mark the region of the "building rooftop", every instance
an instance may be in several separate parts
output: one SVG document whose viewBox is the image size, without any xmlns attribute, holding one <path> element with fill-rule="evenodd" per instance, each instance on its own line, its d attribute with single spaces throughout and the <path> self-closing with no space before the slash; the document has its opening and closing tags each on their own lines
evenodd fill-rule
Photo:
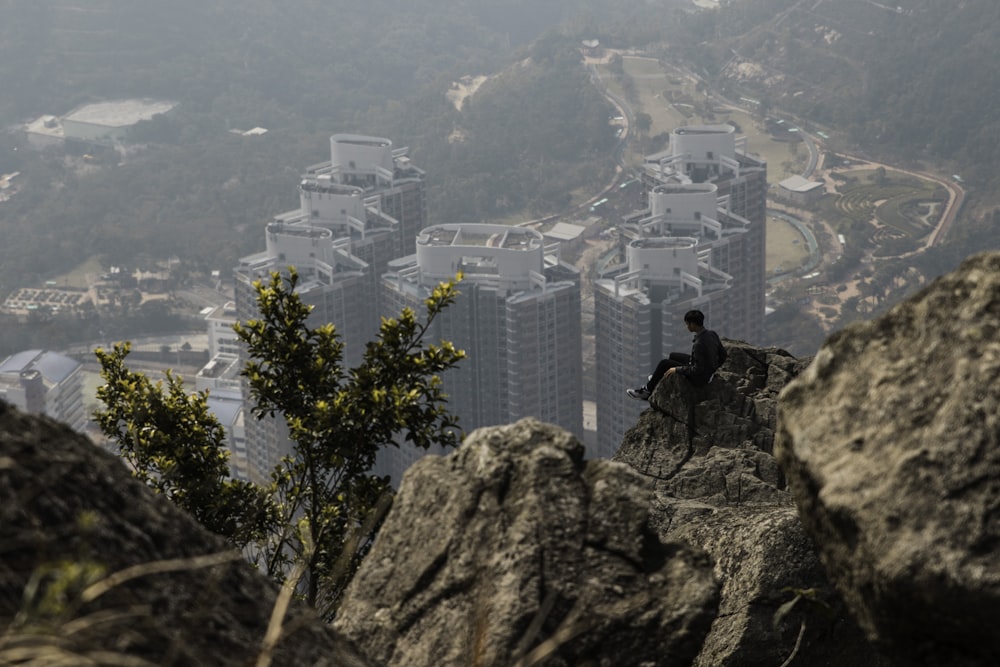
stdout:
<svg viewBox="0 0 1000 667">
<path fill-rule="evenodd" d="M 26 125 L 26 131 L 30 133 L 43 135 L 60 139 L 64 138 L 64 129 L 60 119 L 55 116 L 49 115 L 44 115 Z"/>
<path fill-rule="evenodd" d="M 713 194 L 718 192 L 718 186 L 712 183 L 666 183 L 653 187 L 652 192 L 658 194 L 673 194 L 677 195 L 688 194 L 704 194 L 708 193 Z"/>
<path fill-rule="evenodd" d="M 222 391 L 213 391 L 210 395 L 206 402 L 207 408 L 218 420 L 221 424 L 230 426 L 234 424 L 242 408 L 242 404 L 241 400 L 238 396 L 234 397 L 224 396 Z"/>
<path fill-rule="evenodd" d="M 563 222 L 558 222 L 548 231 L 544 235 L 549 238 L 561 241 L 571 241 L 580 237 L 585 232 L 585 227 Z"/>
<path fill-rule="evenodd" d="M 351 144 L 362 146 L 375 147 L 390 147 L 392 144 L 391 140 L 384 138 L 353 134 L 342 133 L 331 136 L 331 140 L 338 143 Z"/>
<path fill-rule="evenodd" d="M 222 305 L 208 306 L 199 312 L 207 319 L 217 319 L 221 320 L 236 319 L 237 313 L 235 302 L 229 301 Z"/>
<path fill-rule="evenodd" d="M 327 194 L 336 194 L 358 196 L 364 195 L 364 190 L 360 187 L 338 183 L 332 181 L 329 174 L 323 174 L 316 177 L 302 179 L 300 183 L 300 188 L 306 191 Z"/>
<path fill-rule="evenodd" d="M 0 364 L 0 373 L 18 373 L 34 370 L 40 372 L 47 383 L 58 384 L 70 376 L 82 364 L 74 359 L 58 353 L 35 349 L 17 353 L 9 357 Z"/>
<path fill-rule="evenodd" d="M 705 125 L 689 125 L 676 128 L 673 133 L 678 135 L 701 134 L 711 134 L 715 135 L 730 134 L 735 134 L 735 127 L 728 124 L 709 124 Z"/>
<path fill-rule="evenodd" d="M 535 230 L 501 225 L 472 223 L 468 224 L 440 225 L 427 228 L 418 236 L 418 244 L 430 246 L 482 247 L 499 248 L 514 250 L 533 250 L 542 246 L 542 235 Z"/>
<path fill-rule="evenodd" d="M 823 186 L 823 182 L 813 181 L 809 180 L 799 175 L 794 175 L 780 182 L 780 187 L 789 191 L 802 193 L 814 190 Z"/>
<path fill-rule="evenodd" d="M 177 105 L 173 102 L 138 99 L 129 99 L 103 102 L 85 105 L 78 108 L 66 115 L 62 120 L 111 127 L 128 127 L 142 120 L 150 120 L 156 115 L 168 112 Z"/>
<path fill-rule="evenodd" d="M 672 237 L 648 237 L 636 239 L 630 242 L 629 246 L 652 249 L 689 249 L 696 248 L 698 243 L 698 238 L 688 237 L 674 236 Z"/>
</svg>

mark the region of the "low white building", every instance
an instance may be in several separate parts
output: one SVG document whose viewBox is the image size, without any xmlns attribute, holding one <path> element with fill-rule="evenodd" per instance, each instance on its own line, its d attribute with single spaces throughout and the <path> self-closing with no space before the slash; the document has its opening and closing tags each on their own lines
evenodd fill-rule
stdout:
<svg viewBox="0 0 1000 667">
<path fill-rule="evenodd" d="M 126 99 L 87 104 L 75 109 L 61 118 L 53 115 L 45 115 L 28 124 L 25 129 L 29 143 L 38 148 L 60 144 L 66 139 L 74 139 L 99 143 L 113 143 L 122 141 L 131 127 L 142 120 L 150 120 L 157 115 L 168 112 L 176 106 L 175 102 L 143 99 Z"/>
<path fill-rule="evenodd" d="M 82 388 L 82 363 L 59 353 L 40 350 L 28 350 L 7 357 L 0 365 L 0 398 L 28 413 L 42 414 L 64 423 L 82 433 L 89 421 L 84 406 Z"/>
<path fill-rule="evenodd" d="M 252 481 L 247 456 L 244 420 L 245 416 L 240 390 L 221 389 L 211 391 L 207 401 L 207 407 L 225 429 L 226 439 L 226 447 L 230 454 L 229 460 L 230 474 L 233 478 L 246 481 Z M 267 480 L 252 480 L 262 482 Z"/>
<path fill-rule="evenodd" d="M 812 181 L 798 175 L 796 175 L 779 182 L 778 194 L 781 199 L 798 206 L 808 206 L 818 201 L 826 193 L 825 184 L 819 181 Z"/>
<path fill-rule="evenodd" d="M 562 222 L 558 222 L 549 230 L 543 233 L 547 243 L 559 243 L 563 248 L 570 249 L 578 249 L 583 245 L 586 228 L 585 226 Z"/>
<path fill-rule="evenodd" d="M 230 454 L 229 463 L 231 476 L 236 479 L 263 483 L 267 480 L 262 477 L 252 477 L 247 456 L 244 403 L 242 398 L 241 379 L 240 375 L 243 365 L 237 353 L 215 352 L 209 361 L 195 376 L 195 387 L 197 391 L 208 391 L 207 407 L 225 429 L 225 445 Z M 211 318 L 209 332 L 210 342 L 212 337 Z"/>
</svg>

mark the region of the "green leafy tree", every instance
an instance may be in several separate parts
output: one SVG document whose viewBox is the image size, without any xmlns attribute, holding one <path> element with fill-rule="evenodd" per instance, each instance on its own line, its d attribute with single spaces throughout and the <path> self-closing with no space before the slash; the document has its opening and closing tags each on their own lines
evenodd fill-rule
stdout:
<svg viewBox="0 0 1000 667">
<path fill-rule="evenodd" d="M 286 279 L 275 272 L 268 283 L 255 282 L 260 318 L 234 326 L 250 357 L 244 372 L 256 402 L 255 417 L 284 418 L 295 452 L 275 471 L 272 484 L 281 527 L 262 548 L 262 566 L 279 580 L 296 563 L 304 563 L 303 595 L 328 618 L 365 553 L 380 519 L 380 500 L 391 496 L 390 480 L 368 474 L 381 447 L 397 446 L 401 436 L 424 450 L 432 444 L 457 445 L 459 435 L 456 419 L 447 412 L 439 374 L 455 365 L 465 354 L 450 343 L 428 344 L 423 340 L 432 321 L 457 295 L 454 282 L 440 284 L 426 301 L 427 317 L 420 323 L 411 309 L 404 309 L 398 319 L 383 319 L 377 340 L 368 343 L 360 365 L 348 371 L 342 365 L 343 345 L 331 323 L 310 329 L 307 322 L 311 309 L 294 293 L 299 277 L 293 268 Z"/>
<path fill-rule="evenodd" d="M 647 134 L 650 130 L 652 126 L 652 118 L 648 113 L 642 112 L 635 113 L 635 127 L 637 131 L 642 134 Z"/>
<path fill-rule="evenodd" d="M 609 58 L 607 66 L 610 73 L 615 76 L 624 76 L 625 72 L 623 64 L 623 58 L 619 53 L 615 53 Z"/>
<path fill-rule="evenodd" d="M 128 345 L 116 346 L 114 352 L 97 351 L 106 384 L 97 394 L 107 407 L 95 413 L 102 430 L 117 443 L 139 477 L 195 515 L 207 527 L 235 540 L 261 569 L 278 581 L 294 578 L 302 597 L 328 619 L 333 616 L 342 593 L 369 546 L 392 497 L 389 479 L 368 474 L 380 449 L 406 439 L 419 448 L 457 445 L 460 436 L 457 421 L 448 411 L 439 375 L 465 356 L 450 343 L 429 344 L 424 339 L 435 317 L 457 297 L 454 281 L 440 284 L 425 302 L 427 313 L 422 322 L 407 308 L 397 318 L 383 319 L 377 339 L 367 344 L 361 363 L 351 370 L 343 367 L 343 345 L 331 323 L 311 328 L 308 323 L 311 308 L 297 296 L 298 274 L 291 268 L 286 278 L 275 272 L 268 282 L 255 282 L 260 317 L 234 326 L 250 357 L 244 371 L 256 404 L 252 413 L 259 418 L 284 419 L 294 450 L 273 472 L 269 486 L 261 488 L 227 479 L 223 431 L 205 407 L 206 392 L 188 396 L 177 378 L 168 373 L 166 387 L 124 368 Z"/>
<path fill-rule="evenodd" d="M 101 364 L 104 383 L 97 391 L 97 396 L 105 407 L 96 411 L 94 416 L 104 434 L 113 441 L 138 478 L 188 512 L 207 528 L 230 539 L 239 547 L 262 538 L 273 521 L 273 508 L 269 495 L 250 483 L 229 479 L 228 452 L 224 447 L 225 430 L 207 408 L 207 392 L 189 393 L 184 389 L 182 380 L 167 370 L 165 381 L 152 382 L 146 375 L 128 370 L 125 361 L 131 345 L 123 342 L 109 351 L 98 349 L 96 355 Z"/>
</svg>

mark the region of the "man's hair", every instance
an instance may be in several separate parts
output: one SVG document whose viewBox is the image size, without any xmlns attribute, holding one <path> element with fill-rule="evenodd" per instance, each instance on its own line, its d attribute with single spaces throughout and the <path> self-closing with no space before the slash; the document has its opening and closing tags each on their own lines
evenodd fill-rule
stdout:
<svg viewBox="0 0 1000 667">
<path fill-rule="evenodd" d="M 684 323 L 692 323 L 700 327 L 704 325 L 704 315 L 701 311 L 697 310 L 691 310 L 684 314 Z"/>
</svg>

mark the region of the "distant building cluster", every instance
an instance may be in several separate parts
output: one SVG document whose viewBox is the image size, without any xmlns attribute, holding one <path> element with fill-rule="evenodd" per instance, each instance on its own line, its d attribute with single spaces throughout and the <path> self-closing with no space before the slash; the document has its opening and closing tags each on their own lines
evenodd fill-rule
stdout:
<svg viewBox="0 0 1000 667">
<path fill-rule="evenodd" d="M 333 321 L 345 345 L 345 364 L 358 364 L 366 342 L 376 336 L 381 317 L 396 316 L 404 305 L 420 312 L 433 287 L 462 271 L 461 297 L 435 321 L 432 339 L 446 338 L 468 352 L 468 359 L 442 379 L 464 430 L 535 416 L 560 425 L 582 436 L 582 394 L 580 290 L 580 272 L 558 260 L 558 244 L 531 229 L 483 224 L 427 225 L 425 173 L 411 162 L 406 148 L 395 148 L 389 139 L 340 133 L 330 138 L 330 161 L 307 168 L 298 186 L 300 207 L 275 217 L 264 226 L 265 250 L 242 258 L 235 270 L 237 286 L 234 319 L 249 320 L 257 315 L 253 282 L 294 265 L 300 278 L 298 292 L 303 301 L 313 306 L 313 326 Z M 282 420 L 243 420 L 248 479 L 263 479 L 291 446 Z M 391 474 L 395 480 L 417 455 L 406 447 L 385 452 L 379 461 L 379 474 Z M 221 351 L 213 357 L 211 374 L 222 376 L 229 360 Z M 563 228 L 561 235 L 579 234 L 579 230 Z M 238 467 L 242 452 L 233 452 Z M 212 321 L 209 330 L 222 330 Z"/>
<path fill-rule="evenodd" d="M 333 321 L 345 345 L 344 360 L 349 367 L 359 363 L 366 342 L 376 336 L 382 312 L 379 284 L 391 261 L 413 251 L 417 234 L 427 225 L 425 173 L 411 162 L 406 148 L 395 148 L 389 139 L 340 133 L 330 138 L 330 160 L 307 168 L 298 187 L 299 207 L 275 217 L 264 226 L 265 250 L 242 258 L 236 268 L 236 316 L 243 321 L 257 316 L 254 282 L 294 265 L 300 278 L 298 293 L 304 302 L 314 307 L 312 318 L 313 326 Z M 273 466 L 291 450 L 282 420 L 248 420 L 246 424 L 247 454 L 251 478 L 267 478 Z"/>
<path fill-rule="evenodd" d="M 152 300 L 165 300 L 173 285 L 169 270 L 151 271 L 136 270 L 126 271 L 112 266 L 107 274 L 87 276 L 88 287 L 67 285 L 54 281 L 48 281 L 41 287 L 27 287 L 17 288 L 0 303 L 0 314 L 16 316 L 23 320 L 39 316 L 56 319 L 70 320 L 95 310 L 111 308 L 126 302 L 131 305 L 137 305 Z"/>
<path fill-rule="evenodd" d="M 92 304 L 91 294 L 86 290 L 72 290 L 48 286 L 44 288 L 20 288 L 13 291 L 0 306 L 0 313 L 19 315 L 26 315 L 36 312 L 43 312 L 55 315 L 62 313 L 78 312 L 85 305 Z"/>
<path fill-rule="evenodd" d="M 199 388 L 211 388 L 234 444 L 233 474 L 260 481 L 291 448 L 284 421 L 247 418 L 238 393 L 243 351 L 230 332 L 231 321 L 251 319 L 257 315 L 253 282 L 294 265 L 300 277 L 299 296 L 313 307 L 313 325 L 334 322 L 345 344 L 345 363 L 355 365 L 360 359 L 364 344 L 376 335 L 380 318 L 394 316 L 405 306 L 418 311 L 437 283 L 463 273 L 459 299 L 436 320 L 430 338 L 452 340 L 468 357 L 442 378 L 451 408 L 466 431 L 531 416 L 560 425 L 583 438 L 582 279 L 578 270 L 560 260 L 560 247 L 582 242 L 583 227 L 560 223 L 544 234 L 529 228 L 475 223 L 430 224 L 427 217 L 424 172 L 411 162 L 407 151 L 384 138 L 341 134 L 330 137 L 330 161 L 306 168 L 298 187 L 299 207 L 271 219 L 264 227 L 265 250 L 242 258 L 236 268 L 236 303 L 207 314 L 213 359 L 198 376 Z M 618 247 L 600 262 L 593 282 L 597 373 L 597 455 L 611 456 L 644 406 L 627 397 L 622 389 L 640 382 L 662 356 L 691 345 L 681 320 L 689 308 L 705 311 L 709 325 L 726 337 L 757 341 L 763 332 L 765 277 L 766 162 L 751 155 L 730 124 L 680 127 L 671 134 L 670 150 L 647 157 L 641 177 L 645 207 L 619 221 Z M 421 453 L 405 446 L 381 453 L 377 472 L 397 479 Z"/>
<path fill-rule="evenodd" d="M 225 429 L 232 476 L 263 483 L 291 446 L 284 419 L 253 419 L 248 405 L 249 389 L 240 374 L 247 352 L 231 328 L 233 323 L 258 317 L 254 282 L 296 267 L 299 297 L 312 308 L 311 326 L 334 323 L 344 344 L 344 364 L 357 365 L 367 342 L 376 336 L 381 317 L 395 317 L 404 306 L 419 311 L 436 285 L 462 272 L 459 298 L 435 320 L 429 338 L 450 340 L 468 356 L 442 378 L 451 409 L 465 431 L 531 416 L 563 427 L 584 440 L 582 320 L 584 284 L 594 295 L 596 378 L 596 456 L 611 457 L 645 405 L 628 399 L 623 389 L 640 382 L 663 356 L 690 346 L 682 321 L 685 312 L 696 307 L 706 314 L 709 326 L 726 337 L 757 341 L 764 331 L 766 162 L 750 154 L 730 124 L 680 127 L 672 132 L 669 150 L 647 157 L 638 181 L 644 192 L 640 209 L 619 219 L 611 235 L 619 241 L 587 278 L 561 259 L 561 249 L 583 244 L 585 227 L 560 222 L 544 233 L 528 227 L 477 223 L 430 223 L 427 213 L 425 172 L 411 162 L 408 151 L 383 138 L 349 134 L 330 137 L 330 160 L 305 168 L 298 186 L 299 205 L 263 224 L 264 250 L 239 259 L 234 302 L 204 310 L 210 361 L 196 374 L 195 389 L 210 392 L 209 407 Z M 87 423 L 82 397 L 80 364 L 67 356 L 31 349 L 0 362 L 0 397 L 27 411 L 46 414 L 82 431 Z M 79 307 L 84 300 L 100 303 L 102 284 L 109 274 L 86 290 L 20 290 L 3 307 L 10 312 Z M 380 453 L 376 473 L 398 478 L 422 452 L 403 446 Z M 157 277 L 137 274 L 136 283 Z M 76 114 L 77 122 L 96 117 Z"/>
</svg>

